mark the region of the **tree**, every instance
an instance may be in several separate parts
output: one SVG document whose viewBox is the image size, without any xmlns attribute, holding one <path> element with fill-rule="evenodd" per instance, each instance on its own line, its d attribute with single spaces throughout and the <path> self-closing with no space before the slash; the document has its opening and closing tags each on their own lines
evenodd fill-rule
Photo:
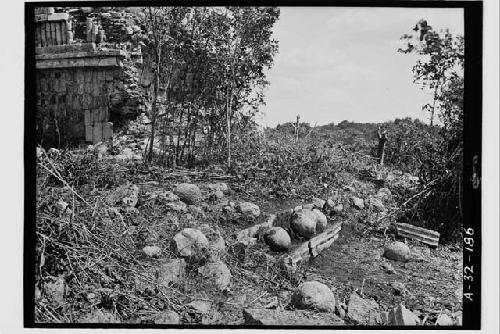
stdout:
<svg viewBox="0 0 500 334">
<path fill-rule="evenodd" d="M 145 39 L 146 50 L 149 50 L 149 66 L 153 74 L 153 80 L 151 110 L 151 133 L 146 156 L 146 161 L 151 161 L 152 159 L 157 119 L 159 115 L 159 101 L 158 101 L 160 90 L 171 85 L 172 74 L 176 63 L 174 57 L 176 42 L 173 36 L 178 36 L 182 21 L 187 13 L 186 7 L 145 7 L 144 21 L 148 34 Z"/>
<path fill-rule="evenodd" d="M 413 30 L 418 34 L 418 38 L 410 34 L 404 34 L 401 39 L 407 41 L 407 46 L 397 51 L 404 53 L 414 53 L 422 56 L 413 67 L 414 81 L 421 85 L 422 89 L 427 89 L 431 91 L 433 96 L 433 102 L 423 106 L 423 110 L 430 111 L 430 124 L 433 125 L 436 112 L 436 108 L 440 108 L 442 104 L 444 96 L 448 90 L 447 84 L 454 77 L 463 77 L 464 53 L 464 40 L 462 36 L 453 36 L 448 29 L 443 30 L 439 33 L 433 30 L 434 29 L 423 19 L 418 22 Z"/>
<path fill-rule="evenodd" d="M 231 167 L 231 126 L 235 110 L 241 109 L 242 105 L 263 102 L 262 98 L 257 93 L 257 99 L 253 101 L 249 100 L 254 89 L 263 89 L 268 83 L 265 79 L 264 69 L 272 66 L 274 55 L 277 51 L 277 41 L 272 39 L 272 27 L 279 17 L 279 9 L 275 7 L 226 7 L 222 14 L 227 22 L 227 28 L 225 32 L 225 43 L 221 50 L 220 58 L 224 64 L 224 74 L 226 85 L 225 89 L 226 119 L 227 165 Z"/>
<path fill-rule="evenodd" d="M 416 204 L 413 213 L 419 215 L 426 225 L 439 231 L 447 238 L 459 237 L 462 218 L 461 204 L 462 195 L 463 117 L 463 96 L 464 82 L 463 78 L 464 54 L 464 40 L 462 36 L 454 36 L 446 29 L 438 33 L 424 20 L 420 20 L 414 28 L 420 38 L 414 38 L 408 34 L 403 35 L 402 39 L 407 41 L 407 48 L 397 50 L 403 53 L 413 53 L 421 56 L 413 68 L 414 79 L 422 88 L 431 90 L 433 97 L 433 102 L 422 108 L 431 112 L 431 126 L 437 114 L 442 124 L 439 128 L 440 140 L 426 151 L 426 156 L 422 162 L 419 175 L 423 183 L 425 196 Z"/>
</svg>

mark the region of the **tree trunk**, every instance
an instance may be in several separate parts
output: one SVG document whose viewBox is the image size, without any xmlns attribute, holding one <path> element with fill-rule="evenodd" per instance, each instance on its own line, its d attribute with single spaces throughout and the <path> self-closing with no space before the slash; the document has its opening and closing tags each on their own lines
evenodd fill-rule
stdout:
<svg viewBox="0 0 500 334">
<path fill-rule="evenodd" d="M 228 92 L 226 98 L 226 104 L 227 102 L 226 111 L 227 109 L 226 116 L 226 122 L 227 130 L 226 128 L 227 134 L 226 133 L 227 141 L 227 167 L 230 168 L 231 166 L 231 115 L 232 93 L 228 86 L 227 90 Z"/>
<path fill-rule="evenodd" d="M 146 160 L 147 162 L 151 162 L 152 160 L 154 142 L 156 121 L 158 112 L 157 109 L 157 101 L 159 89 L 159 65 L 155 74 L 155 84 L 154 88 L 152 105 L 151 126 L 151 134 L 149 144 L 149 148 Z"/>
<path fill-rule="evenodd" d="M 295 126 L 295 141 L 297 144 L 299 137 L 299 129 L 300 115 L 297 115 L 297 118 Z"/>
<path fill-rule="evenodd" d="M 378 141 L 378 145 L 377 154 L 378 162 L 381 166 L 382 165 L 384 164 L 385 152 L 385 148 L 387 140 L 387 136 L 385 131 L 381 132 L 380 129 L 379 129 L 377 133 Z"/>
</svg>

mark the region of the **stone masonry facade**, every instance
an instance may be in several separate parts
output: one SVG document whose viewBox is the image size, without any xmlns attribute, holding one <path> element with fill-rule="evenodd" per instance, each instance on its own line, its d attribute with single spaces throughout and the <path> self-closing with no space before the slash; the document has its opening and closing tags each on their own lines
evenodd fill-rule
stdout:
<svg viewBox="0 0 500 334">
<path fill-rule="evenodd" d="M 126 55 L 123 50 L 111 49 L 97 49 L 96 43 L 104 39 L 104 32 L 97 24 L 93 24 L 92 20 L 87 20 L 87 41 L 83 43 L 74 43 L 69 14 L 65 13 L 55 13 L 52 7 L 36 8 L 35 16 L 36 26 L 35 32 L 36 52 L 37 138 L 38 142 L 44 146 L 53 146 L 57 147 L 85 142 L 95 143 L 111 139 L 113 134 L 113 125 L 110 121 L 110 107 L 113 103 L 113 96 L 123 87 L 122 78 L 123 66 L 122 62 Z"/>
</svg>

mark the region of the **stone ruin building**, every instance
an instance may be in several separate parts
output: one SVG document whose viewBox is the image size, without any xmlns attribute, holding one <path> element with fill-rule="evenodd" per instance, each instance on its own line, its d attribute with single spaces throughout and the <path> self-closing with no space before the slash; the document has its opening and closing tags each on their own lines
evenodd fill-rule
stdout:
<svg viewBox="0 0 500 334">
<path fill-rule="evenodd" d="M 95 143 L 113 138 L 113 118 L 119 119 L 122 113 L 131 110 L 135 113 L 144 106 L 136 74 L 137 66 L 123 66 L 127 64 L 139 65 L 143 62 L 140 47 L 133 50 L 125 50 L 117 44 L 107 44 L 105 30 L 101 21 L 79 9 L 70 10 L 63 8 L 57 11 L 52 7 L 40 7 L 35 9 L 36 97 L 36 116 L 37 140 L 40 145 L 57 147 L 85 142 Z M 118 30 L 114 32 L 119 38 L 123 38 L 121 32 Z M 112 17 L 107 12 L 103 17 Z M 131 35 L 127 32 L 123 36 Z M 108 22 L 107 26 L 112 27 Z"/>
</svg>

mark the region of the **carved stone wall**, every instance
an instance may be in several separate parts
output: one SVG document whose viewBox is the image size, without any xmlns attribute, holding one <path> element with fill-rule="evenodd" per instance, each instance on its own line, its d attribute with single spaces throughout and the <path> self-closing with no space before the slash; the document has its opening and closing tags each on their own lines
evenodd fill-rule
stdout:
<svg viewBox="0 0 500 334">
<path fill-rule="evenodd" d="M 64 13 L 53 13 L 49 6 L 36 11 L 36 56 L 37 126 L 37 141 L 44 146 L 61 146 L 76 144 L 83 141 L 95 143 L 112 138 L 113 130 L 113 124 L 109 121 L 110 117 L 109 112 L 111 106 L 116 103 L 113 99 L 123 87 L 123 78 L 122 61 L 125 57 L 125 53 L 120 50 L 97 50 L 94 41 L 98 40 L 99 29 L 89 23 L 88 43 L 73 43 L 68 14 Z"/>
</svg>

